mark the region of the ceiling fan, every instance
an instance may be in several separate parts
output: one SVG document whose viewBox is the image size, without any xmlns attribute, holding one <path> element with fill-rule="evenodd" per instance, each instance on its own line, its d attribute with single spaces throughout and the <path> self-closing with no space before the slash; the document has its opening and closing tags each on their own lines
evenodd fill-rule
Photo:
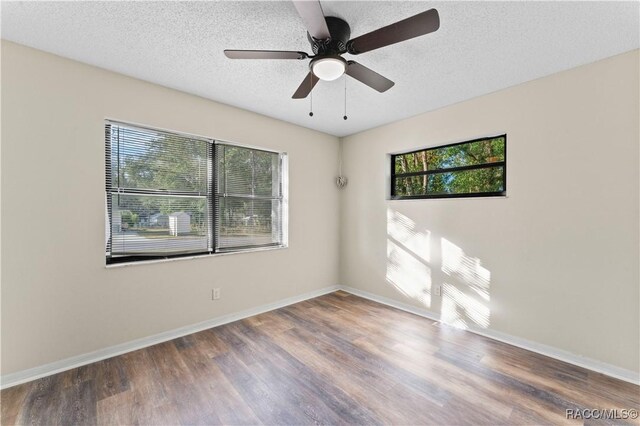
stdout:
<svg viewBox="0 0 640 426">
<path fill-rule="evenodd" d="M 293 3 L 304 23 L 307 29 L 307 37 L 314 55 L 296 51 L 249 50 L 224 50 L 225 55 L 231 59 L 287 59 L 300 60 L 311 59 L 309 72 L 292 97 L 296 99 L 306 98 L 319 80 L 332 81 L 345 74 L 380 92 L 384 92 L 391 88 L 395 83 L 372 70 L 352 60 L 346 60 L 341 56 L 346 53 L 357 55 L 433 32 L 439 28 L 439 14 L 434 8 L 411 17 L 373 31 L 350 40 L 350 28 L 347 22 L 337 17 L 325 17 L 319 1 L 315 0 L 294 0 Z"/>
</svg>

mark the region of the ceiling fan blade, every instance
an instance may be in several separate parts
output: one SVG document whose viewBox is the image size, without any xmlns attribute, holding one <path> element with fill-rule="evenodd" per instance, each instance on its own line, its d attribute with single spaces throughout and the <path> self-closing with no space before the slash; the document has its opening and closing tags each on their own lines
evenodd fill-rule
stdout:
<svg viewBox="0 0 640 426">
<path fill-rule="evenodd" d="M 308 56 L 305 52 L 289 51 L 252 50 L 224 50 L 224 54 L 231 59 L 296 59 L 300 60 L 308 58 Z"/>
<path fill-rule="evenodd" d="M 348 61 L 348 66 L 346 70 L 346 74 L 374 89 L 382 93 L 393 87 L 395 83 L 381 75 L 370 69 L 354 61 Z"/>
<path fill-rule="evenodd" d="M 294 99 L 302 99 L 307 97 L 314 87 L 319 80 L 314 74 L 310 71 L 298 88 L 292 97 Z"/>
<path fill-rule="evenodd" d="M 376 30 L 358 37 L 349 41 L 347 45 L 348 52 L 355 55 L 373 50 L 407 40 L 427 34 L 438 30 L 440 24 L 439 15 L 436 9 L 431 9 L 414 16 Z"/>
<path fill-rule="evenodd" d="M 293 3 L 298 13 L 302 19 L 306 27 L 309 34 L 315 39 L 322 40 L 330 38 L 330 34 L 319 0 L 294 0 Z"/>
</svg>

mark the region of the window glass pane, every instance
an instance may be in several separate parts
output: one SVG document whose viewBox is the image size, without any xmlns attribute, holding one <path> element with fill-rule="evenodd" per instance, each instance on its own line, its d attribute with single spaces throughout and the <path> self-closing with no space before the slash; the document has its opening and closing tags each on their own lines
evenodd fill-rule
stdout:
<svg viewBox="0 0 640 426">
<path fill-rule="evenodd" d="M 230 194 L 251 194 L 253 184 L 252 179 L 252 166 L 251 151 L 247 149 L 239 147 L 224 145 L 218 145 L 218 154 L 219 168 L 218 166 L 219 184 L 222 192 Z"/>
<path fill-rule="evenodd" d="M 240 195 L 270 196 L 279 196 L 280 190 L 280 167 L 279 154 L 275 153 L 227 145 L 218 145 L 218 178 L 217 193 Z"/>
<path fill-rule="evenodd" d="M 437 173 L 419 176 L 399 177 L 395 178 L 395 196 L 401 197 L 408 196 L 428 196 L 496 192 L 500 192 L 504 191 L 503 183 L 504 171 L 504 167 L 499 166 L 486 168 Z"/>
<path fill-rule="evenodd" d="M 111 220 L 111 247 L 112 255 L 129 254 L 169 254 L 207 251 L 209 246 L 208 225 L 209 221 L 206 197 L 181 197 L 146 195 L 134 195 L 110 193 L 112 207 Z"/>
<path fill-rule="evenodd" d="M 208 186 L 208 149 L 211 142 L 203 140 L 157 131 L 119 126 L 112 126 L 110 134 L 112 174 L 111 183 L 113 187 L 133 189 L 151 189 L 172 191 L 206 193 Z"/>
<path fill-rule="evenodd" d="M 219 197 L 217 205 L 217 248 L 223 248 L 244 247 L 280 244 L 282 240 L 281 223 L 281 199 L 261 199 L 238 197 Z"/>
<path fill-rule="evenodd" d="M 262 196 L 272 196 L 276 197 L 280 195 L 280 159 L 279 154 L 262 151 L 254 151 L 254 162 L 255 172 L 254 177 L 255 191 L 255 195 Z"/>
<path fill-rule="evenodd" d="M 398 177 L 394 179 L 395 191 L 395 196 L 401 197 L 408 196 L 416 196 L 427 195 L 427 190 L 428 175 L 422 176 Z"/>
<path fill-rule="evenodd" d="M 476 165 L 502 161 L 504 161 L 504 137 L 499 138 L 478 141 L 446 147 L 434 149 L 427 152 L 428 158 L 429 170 Z"/>
<path fill-rule="evenodd" d="M 449 168 L 477 165 L 505 161 L 505 137 L 498 137 L 496 138 L 488 139 L 439 148 L 435 148 L 408 154 L 400 154 L 395 156 L 395 162 L 394 166 L 396 174 L 408 173 Z"/>
<path fill-rule="evenodd" d="M 395 163 L 395 172 L 399 174 L 417 172 L 424 171 L 428 170 L 428 160 L 429 156 L 426 151 L 419 151 L 421 152 L 414 153 L 397 155 Z"/>
</svg>

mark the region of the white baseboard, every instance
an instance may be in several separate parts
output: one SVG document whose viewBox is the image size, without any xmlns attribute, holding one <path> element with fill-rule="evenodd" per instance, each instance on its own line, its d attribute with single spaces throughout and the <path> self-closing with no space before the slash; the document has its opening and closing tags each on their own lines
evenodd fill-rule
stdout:
<svg viewBox="0 0 640 426">
<path fill-rule="evenodd" d="M 195 324 L 186 326 L 95 351 L 57 361 L 40 366 L 0 376 L 0 389 L 3 389 L 75 368 L 163 342 L 249 317 L 273 310 L 306 300 L 336 291 L 341 287 L 336 285 L 309 292 L 231 314 L 215 318 Z"/>
<path fill-rule="evenodd" d="M 316 297 L 339 290 L 343 290 L 352 294 L 420 316 L 436 321 L 440 321 L 440 315 L 431 311 L 352 287 L 335 285 L 306 293 L 220 317 L 128 342 L 25 370 L 1 376 L 0 381 L 0 389 L 6 388 L 126 353 L 207 329 L 256 315 Z M 494 330 L 471 327 L 467 331 L 531 351 L 625 381 L 633 384 L 640 385 L 640 375 L 634 371 L 628 370 L 606 363 L 577 355 L 560 349 L 534 342 Z"/>
<path fill-rule="evenodd" d="M 471 326 L 466 330 L 473 333 L 540 354 L 615 378 L 640 386 L 640 374 L 636 372 L 618 367 L 604 362 L 574 354 L 570 352 L 546 345 L 528 340 L 491 329 L 485 329 L 475 326 Z M 355 288 L 347 286 L 340 286 L 341 289 L 349 293 L 383 304 L 433 320 L 440 321 L 440 314 L 386 297 L 381 296 Z"/>
</svg>

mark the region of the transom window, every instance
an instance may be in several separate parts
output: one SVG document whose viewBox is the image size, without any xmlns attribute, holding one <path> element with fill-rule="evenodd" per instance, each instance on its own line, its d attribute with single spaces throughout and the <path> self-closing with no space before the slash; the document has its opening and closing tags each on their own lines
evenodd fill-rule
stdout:
<svg viewBox="0 0 640 426">
<path fill-rule="evenodd" d="M 105 126 L 106 156 L 106 263 L 111 263 L 244 250 L 285 245 L 283 220 L 285 191 L 283 171 L 286 154 L 224 143 L 209 139 L 107 121 Z"/>
<path fill-rule="evenodd" d="M 391 199 L 397 199 L 472 197 L 493 196 L 506 196 L 506 135 L 502 135 L 446 145 L 404 153 L 391 155 Z"/>
</svg>

